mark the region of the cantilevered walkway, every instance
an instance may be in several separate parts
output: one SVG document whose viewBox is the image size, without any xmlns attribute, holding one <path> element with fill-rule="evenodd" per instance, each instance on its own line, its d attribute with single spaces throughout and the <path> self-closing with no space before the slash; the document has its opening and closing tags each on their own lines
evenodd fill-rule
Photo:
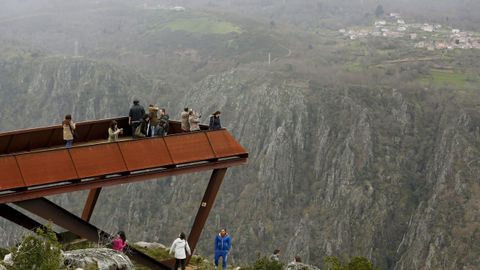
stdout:
<svg viewBox="0 0 480 270">
<path fill-rule="evenodd" d="M 25 215 L 8 204 L 14 204 L 65 229 L 73 234 L 93 242 L 106 241 L 112 237 L 89 222 L 98 198 L 103 187 L 148 180 L 169 176 L 212 170 L 211 177 L 190 232 L 188 241 L 193 251 L 194 250 L 204 226 L 228 167 L 246 164 L 248 153 L 233 137 L 226 129 L 208 131 L 206 126 L 201 126 L 201 131 L 186 133 L 180 133 L 180 122 L 170 121 L 170 134 L 164 137 L 145 138 L 132 140 L 127 117 L 76 123 L 78 136 L 73 145 L 70 149 L 63 148 L 63 127 L 55 126 L 0 133 L 0 216 L 31 230 L 45 225 Z M 73 192 L 82 190 L 90 190 L 81 218 L 44 198 L 51 195 Z M 171 269 L 173 265 L 170 260 L 160 262 L 132 248 L 127 254 L 134 260 L 152 269 Z M 116 120 L 119 127 L 124 128 L 125 134 L 116 142 L 108 143 L 106 139 L 108 127 L 111 120 Z"/>
</svg>

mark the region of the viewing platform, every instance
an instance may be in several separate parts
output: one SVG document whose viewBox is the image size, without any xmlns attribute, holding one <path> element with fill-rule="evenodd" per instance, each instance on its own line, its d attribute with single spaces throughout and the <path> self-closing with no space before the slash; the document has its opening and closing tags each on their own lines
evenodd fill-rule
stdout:
<svg viewBox="0 0 480 270">
<path fill-rule="evenodd" d="M 182 132 L 178 121 L 169 121 L 169 134 L 164 137 L 153 137 L 133 139 L 127 117 L 81 122 L 76 124 L 77 137 L 72 148 L 65 148 L 63 138 L 63 129 L 61 125 L 0 133 L 0 216 L 31 230 L 45 225 L 34 220 L 8 205 L 12 203 L 63 228 L 80 237 L 96 242 L 108 239 L 110 235 L 89 223 L 97 200 L 103 187 L 161 178 L 176 175 L 213 170 L 208 186 L 188 238 L 190 245 L 194 249 L 212 206 L 228 167 L 243 165 L 247 163 L 248 153 L 226 129 L 209 131 L 207 126 L 202 125 L 200 131 L 190 132 Z M 82 190 L 90 190 L 82 215 L 78 217 L 43 197 Z M 172 261 L 158 262 L 139 251 L 131 250 L 129 257 L 153 269 L 172 269 Z M 107 142 L 109 123 L 116 119 L 119 128 L 123 128 L 124 132 L 116 142 Z"/>
<path fill-rule="evenodd" d="M 180 129 L 180 122 L 170 121 L 170 134 L 164 137 L 155 137 L 132 139 L 127 117 L 76 123 L 78 136 L 74 142 L 74 146 L 68 150 L 64 146 L 62 125 L 0 133 L 0 203 L 10 202 L 77 190 L 127 183 L 133 175 L 137 178 L 133 181 L 152 178 L 237 165 L 245 163 L 248 153 L 230 134 L 227 130 L 208 131 L 207 127 L 202 125 L 202 131 L 182 133 Z M 117 142 L 107 143 L 108 129 L 111 120 L 116 120 L 125 132 Z M 67 188 L 69 185 L 76 188 Z"/>
</svg>

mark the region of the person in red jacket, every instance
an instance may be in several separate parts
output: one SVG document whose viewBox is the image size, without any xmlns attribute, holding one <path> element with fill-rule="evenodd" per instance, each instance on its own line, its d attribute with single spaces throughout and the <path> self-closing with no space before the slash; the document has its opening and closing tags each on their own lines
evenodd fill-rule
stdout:
<svg viewBox="0 0 480 270">
<path fill-rule="evenodd" d="M 127 246 L 125 233 L 123 231 L 119 231 L 115 237 L 112 241 L 112 249 L 122 252 L 126 246 Z"/>
</svg>

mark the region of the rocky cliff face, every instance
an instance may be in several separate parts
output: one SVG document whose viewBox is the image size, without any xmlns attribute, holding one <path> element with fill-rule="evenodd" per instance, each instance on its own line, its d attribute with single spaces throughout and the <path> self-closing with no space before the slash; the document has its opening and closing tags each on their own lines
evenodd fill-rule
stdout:
<svg viewBox="0 0 480 270">
<path fill-rule="evenodd" d="M 129 103 L 133 96 L 142 97 L 155 91 L 157 97 L 162 93 L 164 87 L 160 82 L 155 83 L 129 71 L 122 70 L 109 64 L 101 64 L 82 58 L 70 58 L 39 55 L 37 52 L 31 55 L 15 56 L 8 58 L 0 58 L 0 94 L 3 106 L 0 115 L 2 119 L 0 130 L 8 130 L 26 127 L 57 124 L 61 122 L 65 114 L 71 113 L 77 121 L 124 115 L 128 112 Z"/>
<path fill-rule="evenodd" d="M 5 63 L 0 74 L 14 74 L 10 88 L 18 92 L 6 91 L 3 82 L 0 93 L 16 101 L 0 109 L 2 130 L 56 122 L 67 109 L 85 119 L 110 116 L 127 110 L 130 98 L 138 91 L 143 100 L 160 100 L 159 105 L 167 106 L 173 119 L 184 105 L 202 112 L 206 123 L 208 114 L 218 109 L 222 111 L 222 122 L 250 152 L 249 165 L 229 170 L 198 247 L 200 254 L 211 255 L 213 238 L 221 226 L 228 229 L 234 240 L 231 261 L 237 263 L 255 258 L 257 252 L 266 253 L 280 247 L 285 261 L 298 254 L 308 264 L 321 265 L 324 255 L 335 255 L 345 259 L 355 256 L 369 257 L 383 269 L 473 269 L 479 263 L 480 241 L 479 221 L 479 132 L 478 93 L 441 90 L 397 89 L 386 87 L 366 88 L 350 86 L 318 86 L 264 66 L 243 66 L 221 74 L 207 77 L 184 95 L 183 100 L 174 99 L 179 93 L 155 86 L 147 80 L 87 62 L 61 60 L 49 65 L 42 62 L 33 66 L 28 76 L 21 76 Z M 170 243 L 180 231 L 188 232 L 209 177 L 208 172 L 106 189 L 102 193 L 93 220 L 95 224 L 110 231 L 125 230 L 129 239 Z M 54 198 L 67 208 L 79 210 L 84 198 L 84 194 Z M 25 108 L 23 103 L 43 105 Z M 29 121 L 17 123 L 23 117 Z M 54 108 L 50 113 L 45 108 Z"/>
<path fill-rule="evenodd" d="M 478 100 L 477 94 L 411 89 L 367 89 L 347 87 L 343 89 L 314 88 L 299 81 L 281 81 L 273 74 L 258 72 L 259 68 L 239 70 L 208 78 L 187 98 L 194 104 L 206 104 L 207 108 L 220 107 L 224 114 L 224 123 L 251 152 L 250 166 L 236 169 L 224 186 L 224 192 L 217 202 L 217 226 L 230 226 L 236 243 L 235 256 L 244 256 L 243 250 L 255 249 L 263 252 L 285 246 L 284 254 L 290 258 L 297 254 L 308 261 L 318 265 L 324 255 L 350 256 L 360 255 L 372 258 L 382 268 L 409 269 L 413 267 L 421 269 L 455 269 L 459 267 L 473 268 L 478 248 L 474 239 L 478 239 L 478 178 L 478 117 L 473 100 Z"/>
</svg>

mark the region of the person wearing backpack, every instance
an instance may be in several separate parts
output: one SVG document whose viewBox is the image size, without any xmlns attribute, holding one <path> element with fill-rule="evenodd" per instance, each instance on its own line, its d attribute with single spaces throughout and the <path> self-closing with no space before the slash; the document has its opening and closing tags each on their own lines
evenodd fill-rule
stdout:
<svg viewBox="0 0 480 270">
<path fill-rule="evenodd" d="M 174 270 L 177 270 L 180 263 L 182 270 L 185 270 L 187 254 L 191 256 L 191 250 L 186 239 L 185 234 L 181 231 L 178 238 L 174 240 L 170 249 L 170 254 L 174 253 L 175 259 L 175 265 Z"/>
<path fill-rule="evenodd" d="M 150 137 L 151 132 L 150 125 L 150 119 L 149 114 L 145 114 L 139 125 L 137 127 L 134 134 L 135 138 L 141 138 Z"/>
</svg>

